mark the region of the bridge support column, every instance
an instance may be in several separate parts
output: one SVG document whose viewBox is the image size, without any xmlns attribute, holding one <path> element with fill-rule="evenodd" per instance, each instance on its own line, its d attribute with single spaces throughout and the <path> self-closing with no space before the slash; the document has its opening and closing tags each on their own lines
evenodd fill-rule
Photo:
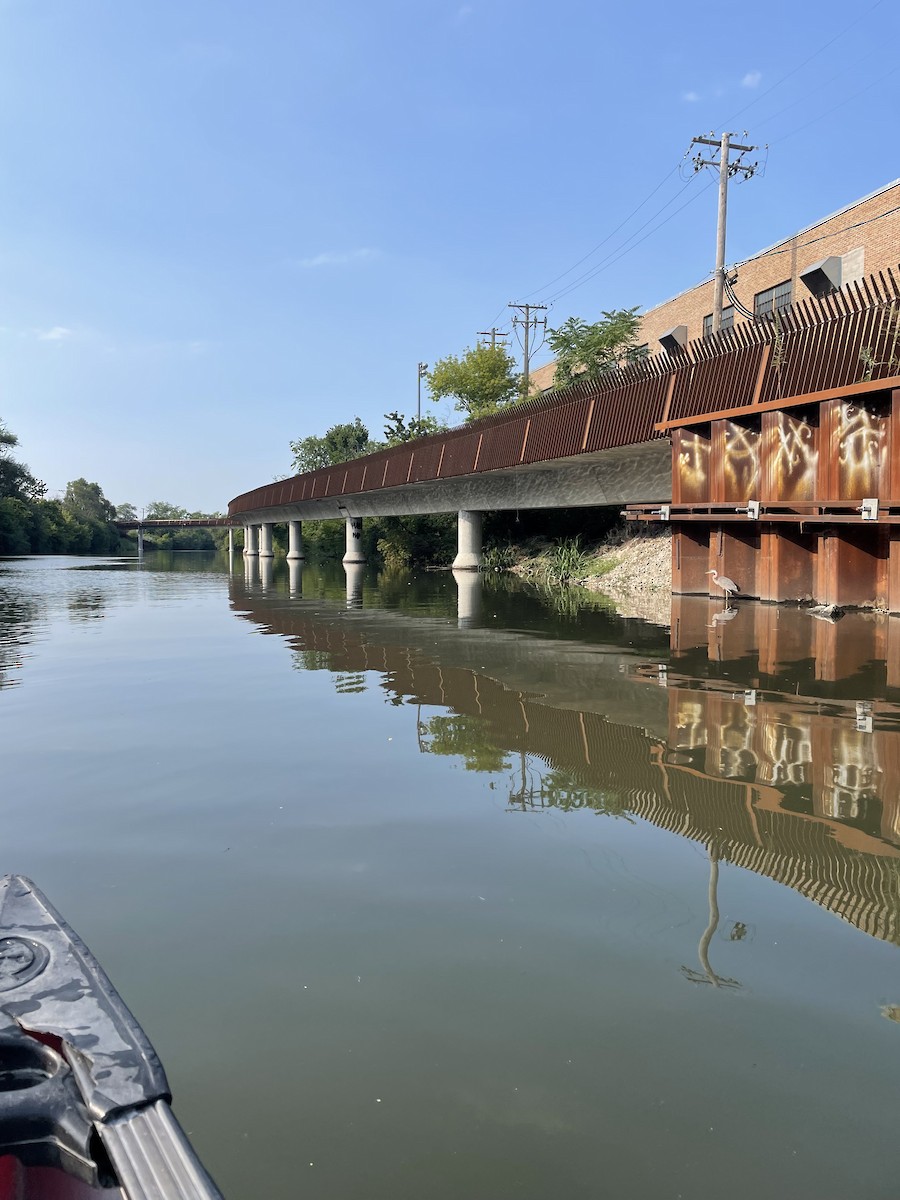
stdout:
<svg viewBox="0 0 900 1200">
<path fill-rule="evenodd" d="M 347 563 L 345 559 L 346 589 L 346 609 L 363 609 L 363 596 L 364 564 L 360 562 L 353 562 Z"/>
<path fill-rule="evenodd" d="M 260 537 L 259 540 L 259 554 L 261 558 L 273 558 L 273 527 L 272 523 L 262 523 L 259 528 Z"/>
<path fill-rule="evenodd" d="M 304 553 L 302 535 L 302 522 L 298 520 L 288 521 L 289 547 L 287 556 L 288 560 L 301 560 L 305 557 Z"/>
<path fill-rule="evenodd" d="M 462 629 L 476 627 L 480 622 L 482 607 L 483 578 L 480 573 L 467 570 L 459 571 L 454 569 L 453 574 L 458 590 L 458 628 Z"/>
<path fill-rule="evenodd" d="M 461 510 L 458 514 L 458 553 L 452 565 L 453 570 L 479 570 L 482 564 L 482 511 Z"/>
<path fill-rule="evenodd" d="M 295 559 L 291 561 L 289 556 L 288 566 L 289 572 L 289 595 L 291 599 L 302 598 L 302 585 L 303 565 L 301 561 Z"/>
<path fill-rule="evenodd" d="M 139 528 L 137 531 L 137 544 L 138 558 L 142 559 L 144 555 L 144 551 L 143 530 Z"/>
<path fill-rule="evenodd" d="M 362 546 L 362 517 L 348 517 L 346 519 L 346 551 L 342 561 L 345 565 L 350 564 L 361 564 L 365 562 Z"/>
<path fill-rule="evenodd" d="M 233 527 L 228 527 L 228 550 L 229 558 L 232 558 L 234 554 L 234 531 Z"/>
<path fill-rule="evenodd" d="M 244 551 L 245 555 L 257 556 L 259 551 L 258 542 L 258 527 L 252 524 L 245 527 L 245 544 Z"/>
</svg>

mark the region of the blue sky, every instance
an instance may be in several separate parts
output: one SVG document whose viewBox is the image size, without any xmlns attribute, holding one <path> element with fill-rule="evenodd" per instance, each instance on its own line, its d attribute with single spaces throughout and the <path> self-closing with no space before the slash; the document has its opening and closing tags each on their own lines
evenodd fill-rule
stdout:
<svg viewBox="0 0 900 1200">
<path fill-rule="evenodd" d="M 508 322 L 507 301 L 554 299 L 549 323 L 630 305 L 650 306 L 706 278 L 715 260 L 715 190 L 712 177 L 678 170 L 693 135 L 729 127 L 768 147 L 765 174 L 730 190 L 728 260 L 737 261 L 896 178 L 897 46 L 900 18 L 895 1 L 782 5 L 776 12 L 716 4 L 615 6 L 578 0 L 368 0 L 254 0 L 0 0 L 0 122 L 3 168 L 0 202 L 0 419 L 20 437 L 20 455 L 55 494 L 78 475 L 99 482 L 113 503 L 163 500 L 206 511 L 223 509 L 231 497 L 290 470 L 290 441 L 359 415 L 379 437 L 386 410 L 416 411 L 416 366 L 473 345 L 478 331 Z M 551 283 L 601 243 L 580 267 Z"/>
</svg>

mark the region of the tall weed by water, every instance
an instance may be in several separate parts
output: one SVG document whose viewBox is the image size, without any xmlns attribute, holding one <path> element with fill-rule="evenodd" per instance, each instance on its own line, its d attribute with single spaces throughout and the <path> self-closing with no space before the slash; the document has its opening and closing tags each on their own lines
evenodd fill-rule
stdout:
<svg viewBox="0 0 900 1200">
<path fill-rule="evenodd" d="M 547 583 L 568 584 L 584 577 L 588 571 L 589 558 L 581 547 L 580 536 L 558 543 L 548 555 L 545 571 L 545 579 Z"/>
</svg>

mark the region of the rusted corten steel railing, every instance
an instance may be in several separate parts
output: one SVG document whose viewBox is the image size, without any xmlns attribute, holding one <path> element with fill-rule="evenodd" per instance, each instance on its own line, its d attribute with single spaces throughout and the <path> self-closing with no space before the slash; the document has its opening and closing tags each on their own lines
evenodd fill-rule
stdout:
<svg viewBox="0 0 900 1200">
<path fill-rule="evenodd" d="M 600 380 L 574 385 L 456 429 L 383 450 L 351 462 L 292 477 L 242 494 L 229 504 L 229 518 L 271 507 L 499 470 L 644 443 L 663 436 L 657 425 L 729 409 L 765 403 L 897 375 L 900 356 L 900 282 L 890 269 L 821 298 L 802 301 L 785 310 L 690 343 L 678 356 L 660 355 L 609 373 Z"/>
</svg>

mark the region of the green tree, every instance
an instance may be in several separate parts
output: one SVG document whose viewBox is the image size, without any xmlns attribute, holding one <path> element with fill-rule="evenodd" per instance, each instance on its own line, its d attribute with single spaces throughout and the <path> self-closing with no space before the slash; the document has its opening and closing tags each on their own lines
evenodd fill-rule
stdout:
<svg viewBox="0 0 900 1200">
<path fill-rule="evenodd" d="M 32 475 L 27 466 L 12 457 L 11 450 L 18 445 L 18 437 L 9 430 L 0 421 L 0 497 L 5 497 L 36 501 L 46 493 L 46 486 Z"/>
<path fill-rule="evenodd" d="M 116 509 L 117 519 L 123 521 L 132 521 L 137 519 L 138 515 L 134 505 L 128 502 L 116 505 Z"/>
<path fill-rule="evenodd" d="M 395 446 L 417 438 L 446 431 L 447 425 L 428 413 L 423 417 L 407 417 L 397 411 L 384 414 L 385 421 L 384 434 L 388 446 Z"/>
<path fill-rule="evenodd" d="M 62 503 L 62 510 L 69 524 L 70 535 L 74 543 L 72 547 L 77 552 L 90 552 L 96 554 L 110 553 L 119 549 L 120 534 L 112 523 L 116 516 L 116 509 L 105 497 L 99 484 L 80 478 L 68 483 Z"/>
<path fill-rule="evenodd" d="M 500 411 L 517 401 L 520 387 L 520 379 L 515 370 L 515 361 L 502 345 L 492 346 L 483 344 L 466 350 L 460 358 L 452 355 L 438 361 L 426 377 L 431 398 L 436 401 L 449 397 L 454 400 L 456 410 L 465 414 L 465 420 L 470 421 Z"/>
<path fill-rule="evenodd" d="M 80 478 L 68 483 L 62 503 L 64 509 L 72 516 L 81 521 L 106 523 L 115 519 L 116 511 L 114 507 L 105 497 L 99 484 Z"/>
<path fill-rule="evenodd" d="M 158 500 L 150 503 L 145 510 L 144 519 L 149 520 L 171 520 L 176 521 L 188 519 L 188 511 L 182 507 Z"/>
<path fill-rule="evenodd" d="M 621 365 L 636 361 L 646 356 L 646 348 L 638 344 L 640 325 L 637 307 L 603 312 L 601 321 L 590 324 L 578 317 L 571 317 L 557 329 L 548 331 L 548 343 L 556 359 L 555 387 L 563 387 L 576 381 L 593 380 Z"/>
<path fill-rule="evenodd" d="M 352 422 L 335 424 L 322 436 L 308 436 L 289 444 L 293 455 L 293 467 L 296 472 L 303 473 L 338 464 L 364 455 L 380 447 L 370 440 L 369 431 L 357 415 Z"/>
</svg>

